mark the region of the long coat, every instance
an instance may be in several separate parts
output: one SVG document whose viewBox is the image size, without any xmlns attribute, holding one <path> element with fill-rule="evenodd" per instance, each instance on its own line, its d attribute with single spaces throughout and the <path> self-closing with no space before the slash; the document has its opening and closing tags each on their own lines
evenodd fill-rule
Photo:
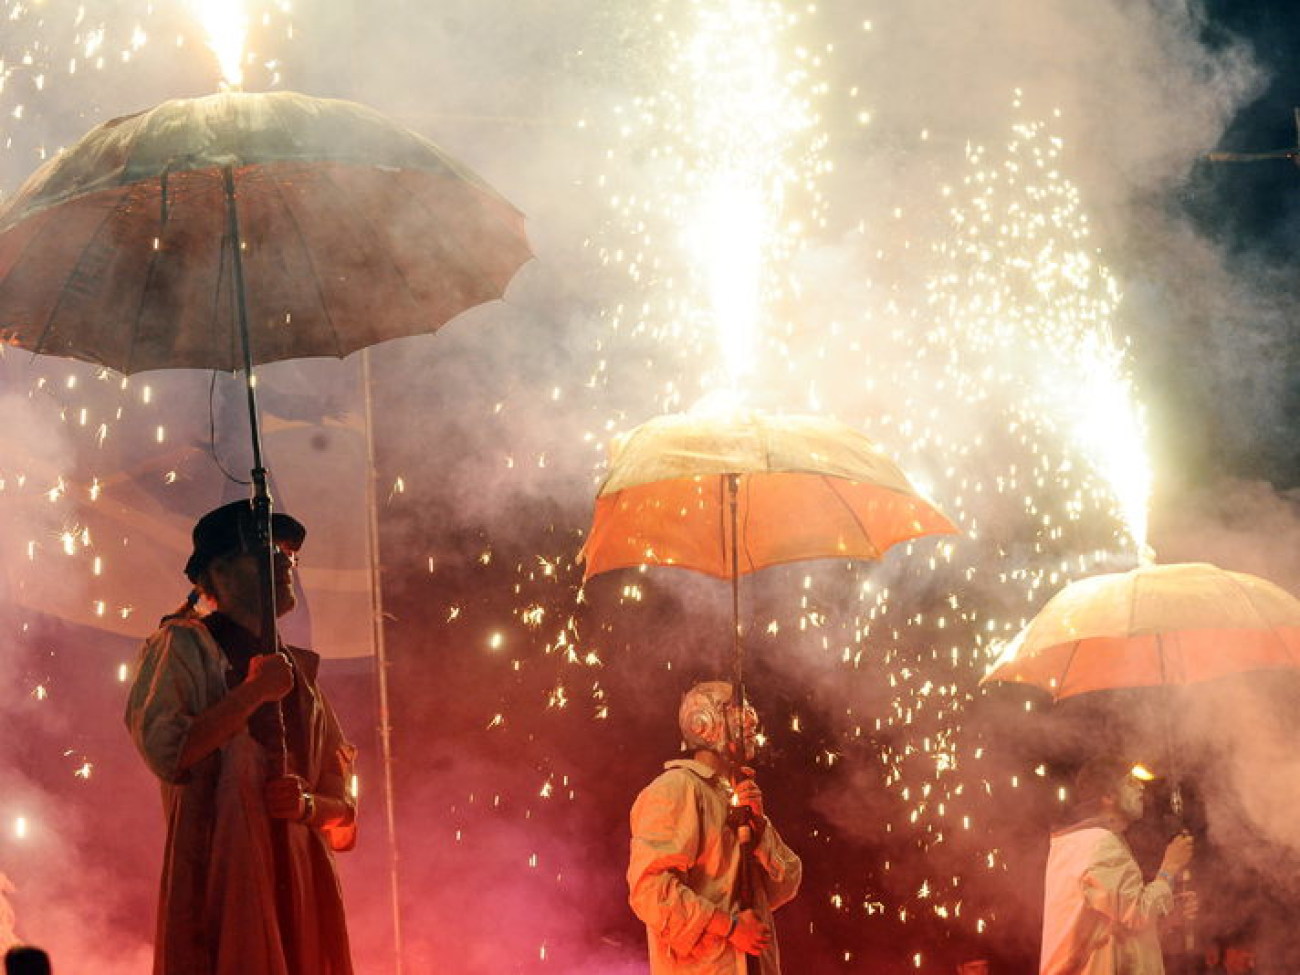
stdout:
<svg viewBox="0 0 1300 975">
<path fill-rule="evenodd" d="M 1163 877 L 1146 884 L 1124 837 L 1101 825 L 1081 824 L 1052 835 L 1046 877 L 1043 935 L 1039 975 L 1165 975 L 1157 924 L 1173 907 L 1172 889 Z"/>
<path fill-rule="evenodd" d="M 763 922 L 772 925 L 772 912 L 794 897 L 801 882 L 802 864 L 768 821 L 752 855 L 753 903 L 741 906 L 736 898 L 742 853 L 736 830 L 727 824 L 731 793 L 730 784 L 707 765 L 693 760 L 675 760 L 637 797 L 630 815 L 631 845 L 627 877 L 631 908 L 646 925 L 652 975 L 746 975 L 745 955 L 727 941 L 706 931 L 707 924 L 719 910 L 734 914 L 743 907 L 751 907 Z M 779 951 L 775 934 L 759 959 L 762 975 L 780 975 Z"/>
<path fill-rule="evenodd" d="M 127 704 L 126 721 L 137 748 L 160 781 L 167 831 L 158 915 L 154 975 L 352 975 L 342 900 L 331 852 L 350 849 L 355 841 L 355 825 L 322 829 L 287 823 L 287 861 L 294 906 L 284 932 L 277 912 L 276 877 L 271 823 L 262 793 L 270 771 L 267 753 L 246 728 L 186 771 L 177 768 L 192 720 L 227 694 L 228 659 L 205 625 L 195 618 L 168 621 L 145 642 Z M 346 799 L 355 749 L 345 739 L 333 712 L 315 680 L 320 658 L 309 651 L 287 647 L 295 667 L 296 710 L 302 720 L 301 775 L 317 795 Z M 301 962 L 292 972 L 285 958 L 285 934 L 295 943 Z"/>
</svg>

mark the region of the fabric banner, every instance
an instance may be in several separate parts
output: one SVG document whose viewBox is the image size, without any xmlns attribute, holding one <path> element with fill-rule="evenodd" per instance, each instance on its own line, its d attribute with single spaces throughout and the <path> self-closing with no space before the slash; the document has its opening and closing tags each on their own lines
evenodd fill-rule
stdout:
<svg viewBox="0 0 1300 975">
<path fill-rule="evenodd" d="M 190 549 L 189 529 L 201 514 L 226 501 L 250 496 L 251 444 L 242 376 L 189 370 L 146 373 L 129 379 L 79 363 L 8 350 L 0 359 L 0 409 L 7 421 L 0 425 L 0 602 L 127 636 L 145 637 L 190 589 L 182 571 Z M 300 606 L 282 620 L 284 638 L 334 658 L 374 653 L 367 480 L 370 476 L 359 356 L 346 360 L 315 360 L 269 364 L 256 370 L 265 462 L 275 509 L 293 514 L 309 528 L 299 571 Z"/>
</svg>

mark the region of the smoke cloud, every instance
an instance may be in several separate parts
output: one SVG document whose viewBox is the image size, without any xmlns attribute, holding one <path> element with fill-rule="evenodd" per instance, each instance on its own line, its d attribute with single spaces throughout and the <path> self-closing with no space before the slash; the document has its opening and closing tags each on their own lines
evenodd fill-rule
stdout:
<svg viewBox="0 0 1300 975">
<path fill-rule="evenodd" d="M 1217 30 L 1198 5 L 1160 2 L 922 3 L 789 10 L 776 33 L 782 68 L 813 104 L 816 121 L 791 153 L 820 163 L 785 187 L 793 253 L 767 272 L 770 298 L 749 399 L 764 408 L 830 414 L 865 430 L 962 526 L 964 537 L 902 545 L 877 564 L 782 566 L 741 580 L 747 680 L 771 741 L 760 775 L 774 821 L 807 865 L 805 889 L 780 922 L 784 951 L 806 971 L 939 972 L 978 952 L 1015 971 L 1032 961 L 1046 830 L 1063 807 L 1057 790 L 1106 728 L 1138 745 L 1156 736 L 1150 702 L 1051 711 L 1033 694 L 978 685 L 992 651 L 1072 576 L 1130 568 L 1134 555 L 1094 461 L 1080 452 L 1052 407 L 1084 388 L 1041 320 L 1095 298 L 1103 266 L 1118 284 L 1112 319 L 1149 418 L 1158 485 L 1152 542 L 1163 561 L 1211 561 L 1300 591 L 1290 419 L 1282 408 L 1291 325 L 1275 270 L 1234 257 L 1186 208 L 1202 156 L 1269 77 L 1248 43 Z M 709 3 L 344 4 L 314 0 L 268 14 L 250 39 L 249 87 L 277 86 L 365 102 L 439 143 L 525 212 L 534 254 L 501 301 L 473 310 L 439 331 L 371 349 L 374 481 L 394 742 L 392 770 L 407 971 L 643 971 L 644 932 L 625 906 L 626 813 L 636 793 L 677 750 L 676 698 L 695 679 L 727 674 L 732 641 L 728 584 L 660 568 L 588 580 L 575 565 L 612 435 L 716 391 L 720 353 L 680 224 L 703 151 L 669 124 L 694 120 L 679 53 Z M 7 622 L 0 729 L 30 745 L 0 761 L 0 870 L 14 881 L 18 934 L 54 949 L 56 965 L 125 973 L 146 971 L 162 828 L 153 787 L 120 728 L 121 666 L 152 619 L 184 595 L 177 573 L 139 578 L 134 614 L 107 634 L 33 611 L 69 578 L 52 558 L 26 562 L 25 537 L 52 545 L 72 502 L 41 510 L 32 490 L 68 470 L 79 485 L 111 474 L 93 433 L 144 445 L 158 424 L 186 422 L 201 465 L 146 467 L 188 490 L 154 488 L 147 508 L 181 535 L 205 508 L 239 492 L 204 456 L 209 389 L 161 380 L 153 407 L 82 368 L 5 353 L 0 515 Z M 214 86 L 198 34 L 182 10 L 88 5 L 84 27 L 55 12 L 15 20 L 0 52 L 6 67 L 3 187 L 12 192 L 45 154 L 108 117 Z M 1186 709 L 1184 734 L 1215 761 L 1202 795 L 1223 884 L 1289 891 L 1272 869 L 1295 851 L 1284 697 L 1250 690 L 1209 688 Z M 295 495 L 315 511 L 304 574 L 326 538 L 347 537 L 330 579 L 365 576 L 364 524 L 323 522 L 324 510 L 367 511 L 353 362 L 319 362 L 263 376 L 268 406 L 286 427 L 331 437 L 315 477 L 351 483 L 352 503 Z M 363 845 L 341 860 L 360 972 L 390 971 L 389 863 L 370 659 L 329 661 L 324 679 L 363 755 Z M 1026 257 L 1011 226 L 1026 211 L 1042 215 L 1042 249 Z M 1087 257 L 1089 267 L 1034 290 L 1054 254 Z M 222 440 L 241 441 L 238 404 L 215 407 Z M 1054 191 L 1087 217 L 1080 225 L 1036 205 Z M 101 22 L 104 68 L 83 51 Z M 29 393 L 37 373 L 58 393 Z"/>
</svg>

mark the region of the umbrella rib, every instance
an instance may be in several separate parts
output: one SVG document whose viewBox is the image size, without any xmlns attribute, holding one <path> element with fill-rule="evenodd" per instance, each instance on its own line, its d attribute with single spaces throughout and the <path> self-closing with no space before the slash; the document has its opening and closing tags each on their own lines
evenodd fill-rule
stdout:
<svg viewBox="0 0 1300 975">
<path fill-rule="evenodd" d="M 46 340 L 53 328 L 55 318 L 64 300 L 67 291 L 66 287 L 60 289 L 60 294 L 51 309 L 41 330 L 40 336 L 33 349 L 33 354 L 44 354 L 44 347 Z M 90 240 L 96 239 L 107 225 L 117 210 L 116 206 L 106 211 Z M 69 274 L 64 279 L 65 283 L 76 275 L 84 262 L 88 248 L 83 248 Z M 24 254 L 28 247 L 24 247 Z M 93 361 L 87 359 L 83 361 Z"/>
<path fill-rule="evenodd" d="M 163 247 L 156 247 L 151 250 L 132 326 L 129 331 L 128 348 L 124 357 L 123 373 L 131 374 L 135 351 L 139 336 L 139 326 L 146 304 L 153 278 L 163 251 Z M 160 179 L 160 184 L 165 200 L 166 186 L 166 173 Z M 164 230 L 165 221 L 164 217 L 158 231 L 160 238 Z"/>
<path fill-rule="evenodd" d="M 342 341 L 329 310 L 323 285 L 305 233 L 288 195 L 284 193 L 279 180 L 270 174 L 264 166 L 263 172 L 268 176 L 277 195 L 284 205 L 284 210 L 302 247 L 302 251 L 311 271 L 314 289 L 329 332 L 334 337 L 335 356 L 341 359 L 344 355 Z M 328 179 L 328 172 L 322 166 L 321 171 Z M 337 186 L 330 178 L 330 182 L 337 191 Z"/>
<path fill-rule="evenodd" d="M 1076 655 L 1083 641 L 1076 639 L 1071 644 L 1069 655 L 1061 672 L 1060 681 L 1060 685 L 1056 692 L 1052 695 L 1054 700 L 1058 700 L 1064 696 L 1065 684 Z"/>
<path fill-rule="evenodd" d="M 1243 587 L 1236 576 L 1225 571 L 1223 575 L 1232 585 L 1234 589 L 1239 595 L 1241 600 L 1251 611 L 1252 615 L 1259 619 L 1266 629 L 1272 629 L 1271 623 L 1259 612 L 1244 586 Z"/>
<path fill-rule="evenodd" d="M 751 568 L 751 572 L 756 564 L 754 557 L 748 546 L 748 523 L 751 513 L 748 501 L 748 495 L 750 488 L 750 479 L 746 477 L 738 477 L 737 486 L 737 504 L 739 508 L 740 492 L 742 485 L 746 495 L 746 503 L 744 513 L 744 531 L 738 518 L 734 528 L 737 534 L 735 550 L 739 553 L 743 549 L 746 562 Z M 738 564 L 735 568 L 738 577 L 740 573 Z M 738 563 L 740 557 L 738 553 L 737 558 Z"/>
<path fill-rule="evenodd" d="M 878 559 L 882 554 L 864 523 L 859 517 L 853 507 L 841 493 L 836 483 L 840 478 L 835 477 L 824 474 L 818 474 L 836 499 L 848 513 L 850 517 L 870 546 Z"/>
<path fill-rule="evenodd" d="M 476 215 L 489 219 L 496 226 L 511 231 L 510 237 L 515 229 L 508 220 L 499 213 L 496 208 L 488 208 L 483 205 L 484 200 L 504 202 L 511 211 L 515 208 L 489 187 L 480 188 L 476 180 L 471 184 L 476 193 Z M 456 268 L 456 278 L 461 279 L 467 276 L 472 276 L 473 260 L 463 249 L 454 249 L 448 255 L 448 266 Z M 421 196 L 414 193 L 409 193 L 408 205 L 421 210 L 427 219 L 436 219 L 437 215 L 430 210 Z M 420 300 L 411 290 L 409 283 L 399 264 L 394 261 L 393 265 L 412 299 L 418 304 Z M 513 271 L 506 276 L 506 284 L 513 275 Z"/>
<path fill-rule="evenodd" d="M 1241 599 L 1250 609 L 1252 613 L 1260 622 L 1260 629 L 1281 644 L 1283 649 L 1287 649 L 1285 641 L 1281 639 L 1271 621 L 1261 614 L 1245 588 L 1236 576 L 1227 572 L 1222 573 L 1231 583 L 1234 588 L 1240 595 Z"/>
<path fill-rule="evenodd" d="M 396 260 L 390 260 L 390 264 L 410 301 L 415 308 L 421 306 L 423 302 L 413 289 L 406 273 Z M 362 210 L 358 212 L 358 218 L 371 232 L 374 237 L 382 239 L 383 233 L 370 218 L 367 212 Z M 332 173 L 326 171 L 325 176 L 336 189 L 339 185 L 334 181 Z M 422 202 L 412 196 L 411 202 L 418 205 Z M 340 196 L 344 195 L 340 191 Z"/>
</svg>

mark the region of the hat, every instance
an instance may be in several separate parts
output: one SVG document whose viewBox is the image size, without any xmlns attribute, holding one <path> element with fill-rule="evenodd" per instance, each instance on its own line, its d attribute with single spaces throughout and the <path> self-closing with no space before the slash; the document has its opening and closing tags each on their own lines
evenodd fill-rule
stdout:
<svg viewBox="0 0 1300 975">
<path fill-rule="evenodd" d="M 252 501 L 238 500 L 219 507 L 202 516 L 195 524 L 192 533 L 193 551 L 185 566 L 184 572 L 191 582 L 196 582 L 214 559 L 237 552 L 249 552 L 253 550 L 256 538 Z M 271 533 L 273 541 L 283 543 L 296 552 L 305 540 L 306 528 L 290 515 L 276 512 L 271 515 Z"/>
</svg>

